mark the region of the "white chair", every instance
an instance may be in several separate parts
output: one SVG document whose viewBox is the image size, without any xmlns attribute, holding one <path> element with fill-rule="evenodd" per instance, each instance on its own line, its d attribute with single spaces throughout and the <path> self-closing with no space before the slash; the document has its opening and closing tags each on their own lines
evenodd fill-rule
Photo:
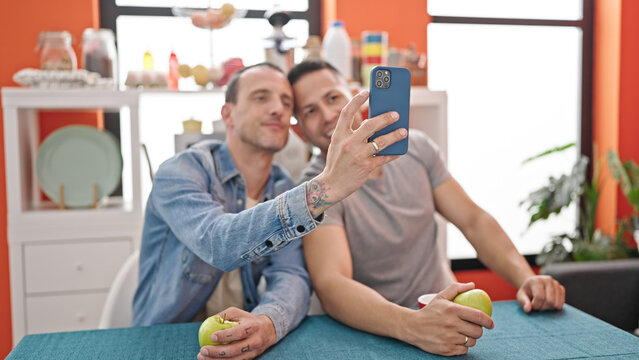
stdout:
<svg viewBox="0 0 639 360">
<path fill-rule="evenodd" d="M 107 296 L 98 327 L 100 329 L 130 327 L 132 323 L 132 304 L 134 296 L 138 284 L 139 250 L 137 250 L 129 256 L 118 272 L 114 280 Z"/>
<path fill-rule="evenodd" d="M 323 308 L 319 299 L 315 291 L 313 290 L 311 294 L 310 301 L 310 306 L 307 315 L 311 316 L 312 315 L 325 315 L 326 313 Z"/>
</svg>

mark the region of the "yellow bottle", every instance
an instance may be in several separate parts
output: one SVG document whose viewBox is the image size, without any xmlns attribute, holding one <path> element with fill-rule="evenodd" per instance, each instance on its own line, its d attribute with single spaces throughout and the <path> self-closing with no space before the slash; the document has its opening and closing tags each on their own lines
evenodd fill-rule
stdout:
<svg viewBox="0 0 639 360">
<path fill-rule="evenodd" d="M 147 50 L 144 55 L 144 59 L 143 61 L 145 70 L 152 70 L 154 66 L 153 62 L 153 58 L 150 52 Z"/>
</svg>

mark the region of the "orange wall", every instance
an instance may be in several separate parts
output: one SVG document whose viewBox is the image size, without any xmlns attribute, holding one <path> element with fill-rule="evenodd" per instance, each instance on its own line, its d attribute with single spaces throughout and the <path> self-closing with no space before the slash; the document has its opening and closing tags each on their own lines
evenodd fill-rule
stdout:
<svg viewBox="0 0 639 360">
<path fill-rule="evenodd" d="M 471 270 L 455 271 L 454 274 L 457 280 L 458 281 L 463 283 L 470 282 L 474 282 L 476 288 L 485 290 L 493 301 L 512 300 L 516 300 L 516 294 L 518 289 L 511 285 L 505 280 L 492 271 L 485 269 L 478 270 Z M 539 273 L 539 267 L 533 267 L 533 271 L 537 274 Z"/>
<path fill-rule="evenodd" d="M 621 0 L 600 0 L 595 2 L 594 37 L 593 109 L 593 140 L 598 146 L 599 156 L 611 149 L 617 152 L 619 137 L 619 88 L 620 74 L 619 59 L 621 43 L 621 35 L 619 23 L 621 18 Z M 596 218 L 597 226 L 607 233 L 614 233 L 617 204 L 617 189 L 605 162 L 601 162 L 601 179 L 608 179 L 603 183 Z"/>
<path fill-rule="evenodd" d="M 39 126 L 40 135 L 40 142 L 44 141 L 49 134 L 62 127 L 71 124 L 95 126 L 99 129 L 104 129 L 104 117 L 101 111 L 96 114 L 96 111 L 78 111 L 70 112 L 58 111 L 54 112 L 50 111 L 43 111 L 39 113 L 40 127 Z M 72 121 L 70 121 L 69 117 L 72 117 Z"/>
<path fill-rule="evenodd" d="M 2 52 L 0 59 L 0 87 L 17 86 L 12 80 L 13 74 L 22 68 L 31 67 L 35 68 L 39 67 L 39 60 L 38 53 L 34 52 L 39 32 L 46 30 L 67 30 L 74 36 L 76 55 L 80 57 L 79 45 L 81 41 L 82 32 L 86 27 L 99 27 L 98 0 L 57 0 L 53 1 L 31 0 L 22 0 L 18 1 L 2 1 L 0 8 L 0 48 Z M 6 181 L 5 174 L 4 129 L 2 114 L 0 114 L 0 320 L 0 358 L 4 358 L 10 351 L 12 347 L 10 293 L 9 269 L 7 237 Z M 44 116 L 60 117 L 65 115 L 58 113 Z M 54 129 L 50 128 L 43 131 L 51 131 Z M 96 124 L 94 119 L 91 123 Z"/>
<path fill-rule="evenodd" d="M 624 0 L 622 4 L 621 21 L 621 41 L 622 45 L 620 51 L 620 73 L 624 75 L 620 77 L 619 94 L 619 141 L 618 150 L 622 160 L 632 159 L 639 164 L 639 63 L 639 2 L 632 0 Z M 618 217 L 626 217 L 632 213 L 632 208 L 620 190 L 618 192 L 617 211 Z"/>
<path fill-rule="evenodd" d="M 418 52 L 426 53 L 426 31 L 427 25 L 430 21 L 426 8 L 427 0 L 407 0 L 399 2 L 380 0 L 323 0 L 323 34 L 332 20 L 344 20 L 347 32 L 351 38 L 359 38 L 364 30 L 383 30 L 389 32 L 389 46 L 400 48 L 408 48 L 409 44 L 414 44 Z"/>
<path fill-rule="evenodd" d="M 595 4 L 595 27 L 593 93 L 593 139 L 598 144 L 600 156 L 610 149 L 618 152 L 622 160 L 631 159 L 639 163 L 639 147 L 636 142 L 639 131 L 639 70 L 639 25 L 636 20 L 639 16 L 639 2 L 631 0 L 597 0 Z M 597 213 L 597 225 L 605 231 L 612 233 L 616 226 L 615 219 L 626 217 L 632 213 L 632 209 L 610 174 L 606 163 L 602 163 L 603 188 Z"/>
<path fill-rule="evenodd" d="M 517 289 L 496 274 L 490 270 L 466 270 L 462 271 L 457 271 L 454 273 L 457 281 L 463 283 L 470 282 L 474 282 L 476 288 L 481 289 L 487 292 L 493 301 L 508 300 L 512 300 L 516 299 L 516 295 Z"/>
</svg>

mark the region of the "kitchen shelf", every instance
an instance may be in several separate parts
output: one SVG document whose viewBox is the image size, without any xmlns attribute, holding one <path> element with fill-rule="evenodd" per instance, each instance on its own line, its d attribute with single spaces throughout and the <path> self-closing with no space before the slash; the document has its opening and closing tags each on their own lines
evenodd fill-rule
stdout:
<svg viewBox="0 0 639 360">
<path fill-rule="evenodd" d="M 2 88 L 4 123 L 8 234 L 11 286 L 13 340 L 15 345 L 26 334 L 95 328 L 113 278 L 130 253 L 139 248 L 143 222 L 140 177 L 139 100 L 144 91 L 123 91 L 96 89 L 52 89 Z M 122 196 L 108 196 L 100 202 L 97 208 L 77 208 L 59 209 L 57 204 L 43 198 L 35 173 L 36 156 L 40 145 L 40 125 L 39 112 L 44 111 L 78 111 L 97 110 L 120 113 L 120 148 L 122 159 Z"/>
</svg>

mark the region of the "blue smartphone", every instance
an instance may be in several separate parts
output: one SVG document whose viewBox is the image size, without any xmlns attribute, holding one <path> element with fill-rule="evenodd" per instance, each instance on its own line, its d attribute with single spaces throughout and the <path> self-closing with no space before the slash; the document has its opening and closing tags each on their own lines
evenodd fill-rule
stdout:
<svg viewBox="0 0 639 360">
<path fill-rule="evenodd" d="M 410 92 L 411 76 L 410 71 L 405 68 L 382 66 L 376 66 L 371 70 L 370 77 L 369 114 L 369 119 L 381 114 L 392 111 L 396 111 L 400 116 L 398 121 L 378 131 L 368 139 L 373 140 L 379 136 L 386 134 L 402 127 L 408 131 L 409 127 Z M 408 135 L 407 137 L 379 151 L 376 155 L 401 155 L 406 153 L 408 148 Z"/>
</svg>

